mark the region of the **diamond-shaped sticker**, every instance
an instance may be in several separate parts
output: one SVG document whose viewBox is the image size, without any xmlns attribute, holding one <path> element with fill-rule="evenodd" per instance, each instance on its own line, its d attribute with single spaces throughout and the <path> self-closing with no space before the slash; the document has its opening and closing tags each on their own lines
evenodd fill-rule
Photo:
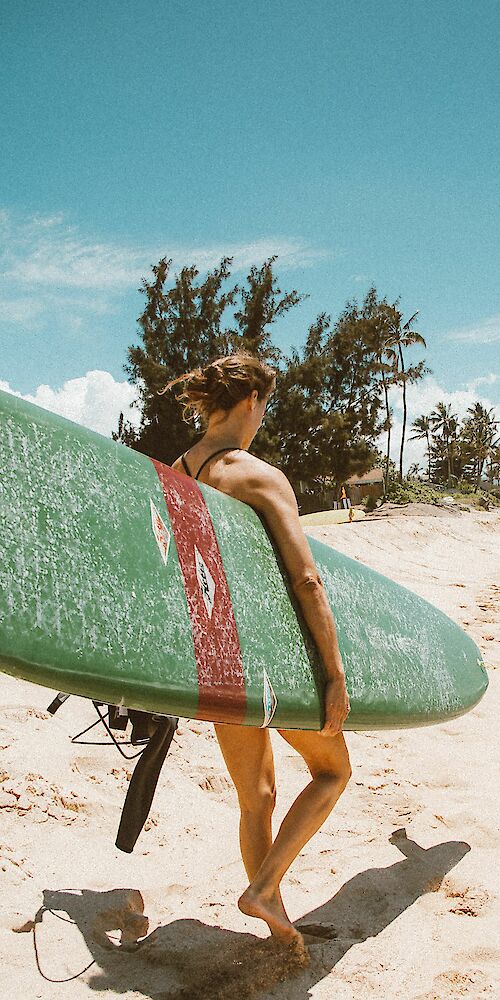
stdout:
<svg viewBox="0 0 500 1000">
<path fill-rule="evenodd" d="M 214 605 L 214 598 L 216 586 L 208 568 L 201 555 L 197 547 L 194 547 L 197 578 L 209 618 L 213 617 L 212 616 Z"/>
<path fill-rule="evenodd" d="M 152 526 L 153 530 L 160 552 L 164 564 L 167 563 L 170 541 L 170 533 L 152 500 L 150 499 Z"/>
</svg>

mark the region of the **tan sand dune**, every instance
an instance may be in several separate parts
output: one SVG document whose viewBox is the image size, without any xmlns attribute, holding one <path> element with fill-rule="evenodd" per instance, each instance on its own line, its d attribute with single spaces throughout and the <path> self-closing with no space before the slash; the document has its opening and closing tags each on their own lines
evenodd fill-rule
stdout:
<svg viewBox="0 0 500 1000">
<path fill-rule="evenodd" d="M 236 800 L 209 724 L 184 722 L 162 773 L 149 820 L 131 856 L 119 853 L 113 844 L 133 762 L 123 761 L 114 749 L 72 745 L 70 737 L 94 718 L 91 705 L 71 697 L 53 719 L 44 712 L 52 693 L 2 675 L 0 711 L 0 866 L 1 870 L 0 929 L 2 995 L 12 1000 L 88 1000 L 99 995 L 130 1000 L 278 998 L 282 1000 L 451 1000 L 494 996 L 500 976 L 498 871 L 500 867 L 498 719 L 500 715 L 500 513 L 443 511 L 415 506 L 352 524 L 347 532 L 321 526 L 310 532 L 417 592 L 443 609 L 475 638 L 490 669 L 490 689 L 475 711 L 450 723 L 417 731 L 347 734 L 353 762 L 353 780 L 332 816 L 295 863 L 282 886 L 292 918 L 309 931 L 310 965 L 304 970 L 266 938 L 266 929 L 237 911 L 235 901 L 246 883 L 238 849 Z M 277 823 L 307 779 L 301 760 L 273 733 L 278 775 Z M 40 971 L 32 947 L 34 919 Z"/>
</svg>

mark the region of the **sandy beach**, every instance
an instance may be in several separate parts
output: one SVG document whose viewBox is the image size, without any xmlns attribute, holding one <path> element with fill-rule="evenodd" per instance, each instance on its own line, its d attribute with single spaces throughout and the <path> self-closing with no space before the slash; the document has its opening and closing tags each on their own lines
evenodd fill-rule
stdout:
<svg viewBox="0 0 500 1000">
<path fill-rule="evenodd" d="M 46 713 L 52 692 L 3 676 L 0 703 L 0 862 L 2 881 L 0 923 L 2 995 L 12 1000 L 89 1000 L 96 995 L 131 1000 L 276 998 L 280 1000 L 449 1000 L 498 996 L 500 976 L 500 837 L 498 721 L 500 710 L 500 512 L 466 512 L 417 504 L 386 510 L 349 525 L 311 528 L 309 533 L 401 583 L 438 606 L 465 629 L 479 645 L 489 671 L 490 687 L 482 702 L 465 717 L 424 730 L 347 734 L 354 778 L 328 821 L 304 850 L 283 881 L 283 897 L 292 919 L 307 930 L 310 965 L 302 970 L 267 937 L 267 927 L 239 913 L 235 902 L 247 883 L 238 848 L 238 806 L 210 724 L 183 721 L 162 772 L 149 819 L 132 855 L 121 854 L 113 845 L 133 763 L 123 760 L 114 748 L 77 745 L 70 738 L 95 718 L 90 703 L 71 697 L 53 718 Z M 308 778 L 304 764 L 274 732 L 278 783 L 277 825 Z"/>
</svg>

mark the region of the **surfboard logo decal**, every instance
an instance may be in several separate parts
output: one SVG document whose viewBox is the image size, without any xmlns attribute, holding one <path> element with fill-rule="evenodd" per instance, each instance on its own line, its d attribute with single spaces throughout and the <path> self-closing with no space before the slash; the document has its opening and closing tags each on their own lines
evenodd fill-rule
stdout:
<svg viewBox="0 0 500 1000">
<path fill-rule="evenodd" d="M 216 586 L 212 576 L 197 547 L 194 546 L 195 559 L 196 565 L 196 572 L 198 581 L 208 616 L 212 618 L 214 603 Z"/>
<path fill-rule="evenodd" d="M 277 706 L 277 699 L 265 668 L 263 671 L 263 696 L 264 720 L 262 726 L 259 728 L 264 728 L 268 727 L 274 716 Z"/>
<path fill-rule="evenodd" d="M 170 533 L 151 498 L 150 503 L 152 523 L 153 532 L 163 561 L 166 566 L 170 544 Z"/>
</svg>

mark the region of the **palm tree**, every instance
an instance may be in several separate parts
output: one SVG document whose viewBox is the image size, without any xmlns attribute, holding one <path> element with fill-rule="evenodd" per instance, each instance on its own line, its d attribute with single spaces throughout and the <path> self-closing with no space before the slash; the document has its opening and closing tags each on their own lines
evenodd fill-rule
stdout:
<svg viewBox="0 0 500 1000">
<path fill-rule="evenodd" d="M 431 421 L 429 416 L 421 415 L 414 420 L 411 429 L 416 433 L 408 440 L 412 441 L 415 440 L 426 439 L 427 447 L 428 469 L 428 478 L 430 483 L 431 477 L 431 442 L 430 438 L 431 430 Z"/>
<path fill-rule="evenodd" d="M 450 435 L 449 439 L 450 463 L 451 476 L 455 476 L 455 460 L 459 455 L 460 451 L 460 447 L 458 433 L 458 416 L 455 415 L 450 418 Z"/>
<path fill-rule="evenodd" d="M 416 462 L 409 467 L 407 475 L 409 480 L 413 479 L 419 479 L 421 471 L 420 465 Z"/>
<path fill-rule="evenodd" d="M 433 436 L 431 446 L 431 474 L 433 481 L 443 483 L 447 477 L 447 464 L 449 457 L 447 445 L 443 437 Z"/>
<path fill-rule="evenodd" d="M 496 438 L 496 432 L 498 425 L 493 407 L 488 411 L 477 401 L 473 406 L 469 407 L 467 411 L 469 418 L 465 420 L 462 430 L 465 445 L 471 456 L 474 464 L 475 490 L 478 491 L 485 462 L 493 455 L 499 444 L 500 438 Z"/>
<path fill-rule="evenodd" d="M 389 388 L 396 383 L 398 368 L 398 356 L 394 346 L 393 329 L 397 323 L 395 306 L 390 306 L 385 299 L 380 301 L 376 321 L 374 348 L 374 353 L 380 376 L 384 398 L 386 416 L 382 430 L 387 431 L 387 443 L 384 480 L 384 493 L 388 491 L 392 418 L 392 413 L 389 402 Z"/>
<path fill-rule="evenodd" d="M 405 370 L 403 348 L 418 344 L 426 346 L 424 338 L 410 327 L 419 312 L 415 312 L 405 324 L 401 326 L 402 314 L 398 308 L 399 299 L 392 306 L 383 298 L 378 305 L 374 352 L 379 371 L 385 405 L 386 417 L 383 429 L 387 431 L 387 444 L 384 483 L 384 491 L 388 491 L 392 420 L 392 413 L 389 402 L 389 391 L 392 386 L 401 384 L 403 391 L 403 424 L 400 454 L 399 478 L 403 478 L 403 457 L 407 417 L 406 382 L 415 382 L 429 372 L 422 362 Z"/>
<path fill-rule="evenodd" d="M 491 486 L 500 485 L 500 438 L 493 446 L 490 452 L 489 459 L 488 476 Z"/>
<path fill-rule="evenodd" d="M 419 344 L 426 349 L 426 342 L 423 336 L 410 328 L 418 313 L 418 309 L 401 328 L 401 314 L 395 309 L 397 321 L 392 330 L 392 346 L 398 351 L 399 369 L 399 375 L 397 380 L 402 386 L 403 410 L 403 421 L 400 450 L 399 477 L 401 481 L 403 477 L 403 461 L 407 416 L 406 387 L 407 382 L 415 382 L 429 372 L 423 362 L 405 371 L 403 349 Z"/>
<path fill-rule="evenodd" d="M 455 450 L 454 446 L 456 442 L 457 438 L 458 418 L 456 414 L 452 414 L 450 404 L 446 405 L 442 402 L 438 402 L 435 409 L 430 415 L 429 419 L 431 424 L 433 434 L 437 436 L 440 432 L 445 448 L 447 468 L 447 480 L 449 482 L 453 473 L 453 459 Z"/>
</svg>

